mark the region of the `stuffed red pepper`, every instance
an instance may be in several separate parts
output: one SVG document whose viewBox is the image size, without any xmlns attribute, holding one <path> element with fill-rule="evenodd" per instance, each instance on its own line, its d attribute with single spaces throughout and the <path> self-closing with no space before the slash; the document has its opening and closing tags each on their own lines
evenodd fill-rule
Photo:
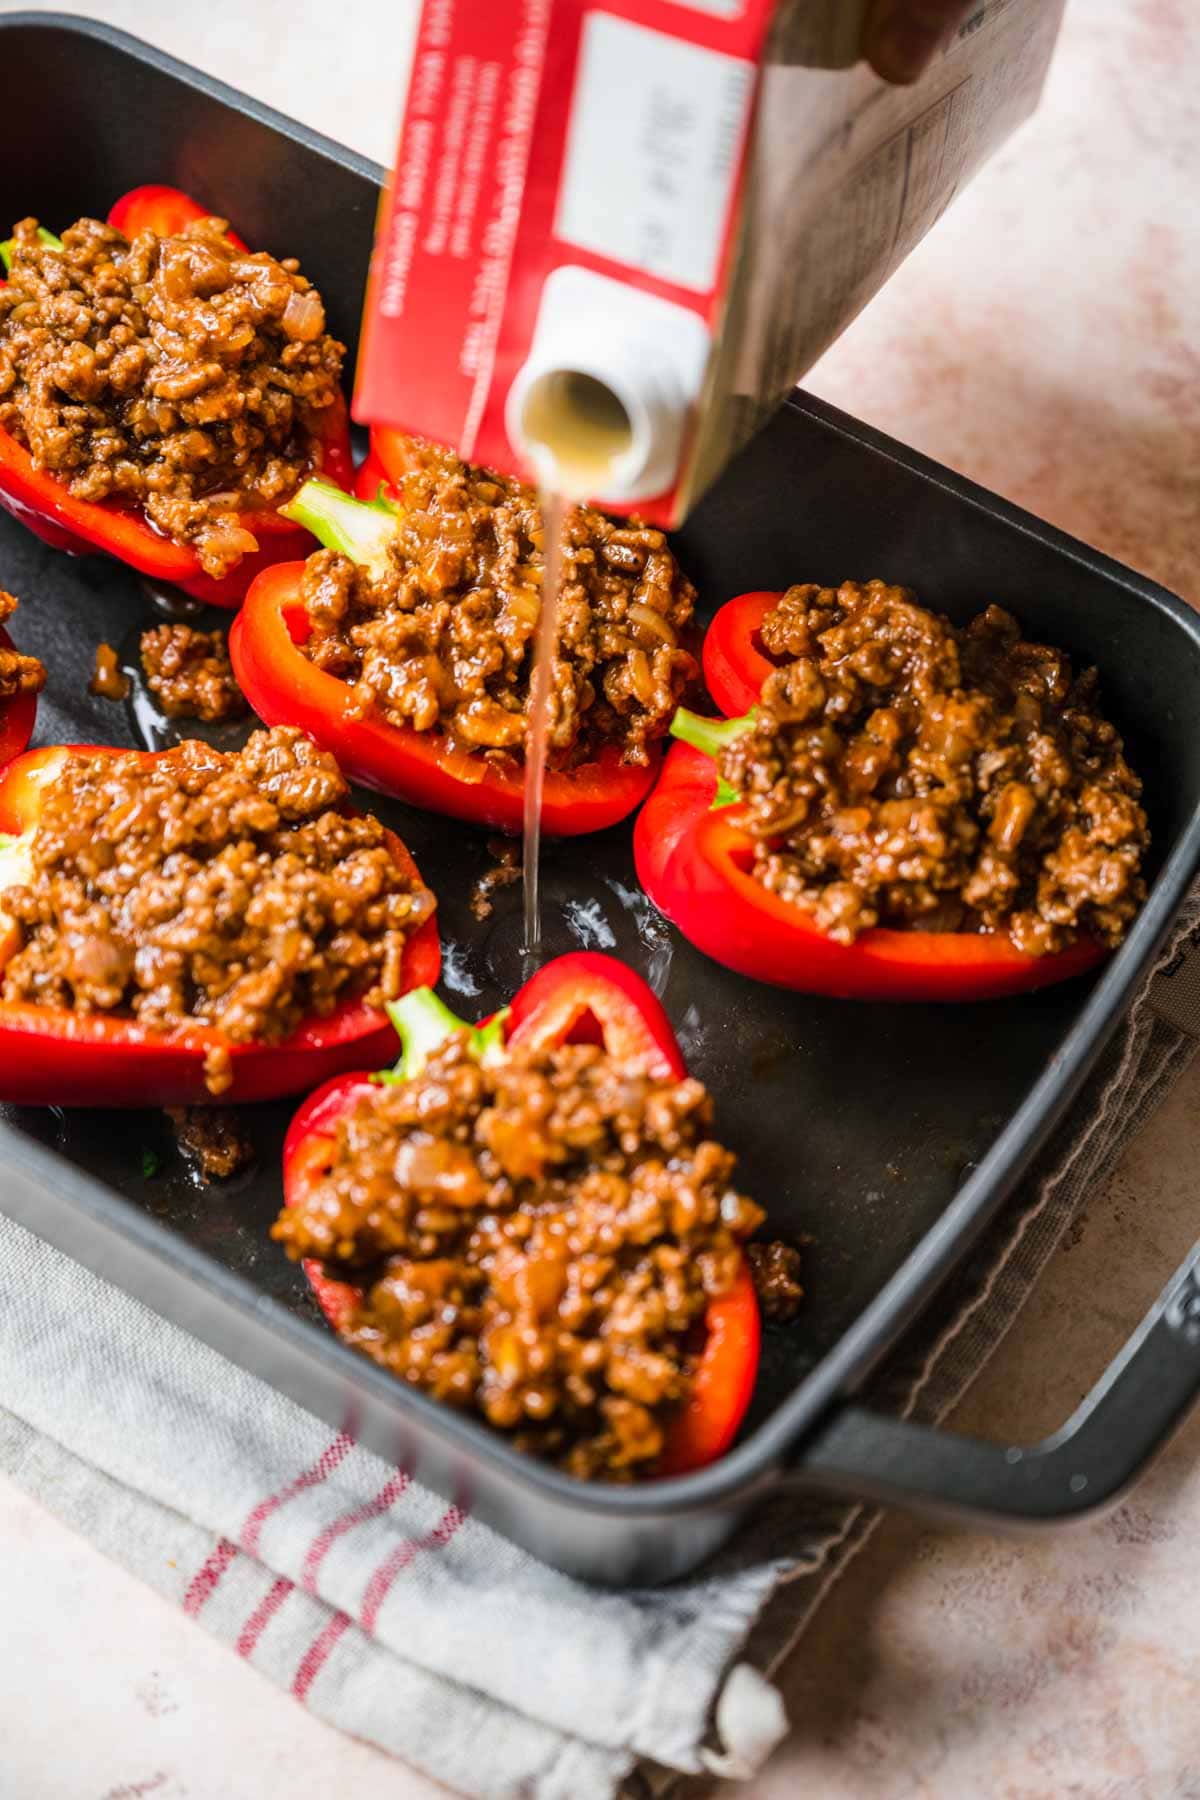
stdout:
<svg viewBox="0 0 1200 1800">
<path fill-rule="evenodd" d="M 376 821 L 346 810 L 346 785 L 333 760 L 293 730 L 254 734 L 242 751 L 223 754 L 194 739 L 159 754 L 77 745 L 26 753 L 0 776 L 0 1100 L 36 1104 L 137 1106 L 270 1098 L 302 1090 L 342 1069 L 395 1052 L 385 1003 L 437 978 L 440 960 L 432 897 L 402 843 Z"/>
<path fill-rule="evenodd" d="M 449 452 L 408 439 L 410 466 L 383 491 L 375 460 L 358 487 L 369 496 L 358 503 L 320 482 L 310 482 L 285 509 L 326 546 L 303 565 L 270 571 L 255 583 L 231 634 L 231 652 L 240 684 L 262 719 L 302 724 L 357 780 L 435 811 L 510 831 L 521 829 L 527 708 L 544 559 L 543 526 L 533 491 L 513 480 L 466 466 Z M 661 739 L 697 665 L 684 644 L 696 597 L 660 532 L 577 508 L 566 526 L 543 830 L 562 836 L 601 829 L 630 814 L 652 785 Z"/>
<path fill-rule="evenodd" d="M 405 1051 L 391 1074 L 345 1076 L 314 1093 L 296 1115 L 284 1145 L 285 1208 L 273 1231 L 291 1256 L 303 1260 L 325 1314 L 346 1342 L 437 1399 L 478 1412 L 519 1446 L 587 1479 L 685 1473 L 721 1455 L 732 1442 L 753 1390 L 759 1349 L 759 1308 L 744 1244 L 764 1214 L 732 1186 L 734 1157 L 710 1137 L 711 1105 L 702 1084 L 689 1078 L 665 1013 L 637 975 L 609 957 L 586 953 L 552 961 L 519 991 L 508 1010 L 475 1029 L 455 1018 L 430 991 L 410 994 L 390 1008 Z"/>
<path fill-rule="evenodd" d="M 85 217 L 56 236 L 27 218 L 0 249 L 10 279 L 0 287 L 0 504 L 47 541 L 77 553 L 104 551 L 150 577 L 217 605 L 236 606 L 257 571 L 305 553 L 312 539 L 278 508 L 312 473 L 348 487 L 352 478 L 347 416 L 339 381 L 344 347 L 328 336 L 321 297 L 292 262 L 249 252 L 228 226 L 175 189 L 146 186 L 116 202 L 107 224 Z"/>
<path fill-rule="evenodd" d="M 19 652 L 4 626 L 0 622 L 0 768 L 26 749 L 36 721 L 37 697 L 46 682 L 46 670 L 38 658 Z M 10 619 L 18 604 L 15 596 L 0 588 L 0 621 Z"/>
<path fill-rule="evenodd" d="M 680 711 L 671 729 L 679 739 L 634 833 L 638 873 L 650 897 L 697 947 L 741 973 L 803 991 L 866 999 L 949 1001 L 990 998 L 1044 986 L 1093 967 L 1119 941 L 1144 898 L 1141 864 L 1148 840 L 1140 783 L 1124 758 L 1121 738 L 1099 711 L 1094 670 L 1076 677 L 1064 652 L 1024 641 L 1013 618 L 993 606 L 962 629 L 920 606 L 910 591 L 875 582 L 744 595 L 719 612 L 705 642 L 705 674 L 711 692 L 732 711 L 753 695 L 753 711 L 719 722 Z"/>
</svg>

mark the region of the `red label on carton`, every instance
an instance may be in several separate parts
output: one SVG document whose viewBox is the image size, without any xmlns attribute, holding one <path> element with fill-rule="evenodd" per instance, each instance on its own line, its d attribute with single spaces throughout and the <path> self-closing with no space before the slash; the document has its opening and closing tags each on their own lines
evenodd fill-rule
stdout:
<svg viewBox="0 0 1200 1800">
<path fill-rule="evenodd" d="M 424 0 L 395 171 L 384 198 L 369 288 L 354 407 L 358 420 L 421 433 L 453 446 L 467 459 L 515 471 L 519 465 L 503 424 L 506 393 L 529 348 L 546 279 L 560 266 L 593 271 L 694 312 L 711 331 L 720 307 L 760 55 L 773 0 L 623 0 L 599 8 L 574 0 Z M 665 518 L 672 508 L 666 498 L 638 509 Z"/>
<path fill-rule="evenodd" d="M 599 377 L 636 350 L 636 391 L 674 421 L 674 436 L 636 479 L 665 491 L 635 504 L 646 519 L 672 525 L 910 251 L 983 161 L 1034 106 L 1053 47 L 1064 0 L 981 0 L 912 88 L 888 88 L 858 61 L 867 0 L 424 0 L 395 172 L 384 197 L 369 287 L 354 409 L 358 420 L 435 438 L 474 462 L 522 473 L 504 418 L 515 376 L 553 366 Z"/>
</svg>

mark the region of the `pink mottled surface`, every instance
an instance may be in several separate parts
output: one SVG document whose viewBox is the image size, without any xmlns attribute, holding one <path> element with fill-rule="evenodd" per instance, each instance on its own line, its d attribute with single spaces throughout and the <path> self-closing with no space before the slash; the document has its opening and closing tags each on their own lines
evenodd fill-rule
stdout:
<svg viewBox="0 0 1200 1800">
<path fill-rule="evenodd" d="M 1073 0 L 1044 110 L 979 181 L 813 375 L 816 391 L 1200 602 L 1200 104 L 1200 9 L 1186 0 Z M 782 1678 L 796 1728 L 748 1793 L 765 1800 L 1196 1800 L 1200 1787 L 1200 1417 L 1195 1419 L 1118 1513 L 1068 1534 L 1005 1542 L 888 1519 L 845 1577 Z M 284 1792 L 420 1800 L 441 1791 L 366 1747 L 339 1737 L 5 1484 L 0 1483 L 0 1589 L 5 1651 L 0 1697 L 0 1796 L 36 1800 L 266 1800 Z M 1200 1139 L 1200 1065 L 1196 1065 L 1070 1234 L 1006 1344 L 954 1420 L 959 1429 L 1032 1440 L 1069 1413 L 1200 1231 L 1195 1147 Z M 91 0 L 87 10 L 153 39 L 382 160 L 390 153 L 405 5 L 361 0 L 352 17 L 317 0 L 185 1 Z"/>
<path fill-rule="evenodd" d="M 1197 184 L 1200 179 L 1200 12 L 1186 0 L 1072 0 L 1042 109 L 979 178 L 808 379 L 813 390 L 1200 603 L 1196 557 L 1200 534 L 1200 235 L 1197 229 Z"/>
<path fill-rule="evenodd" d="M 784 1800 L 801 1792 L 832 1800 L 1190 1800 L 1200 1789 L 1200 1419 L 1194 1417 L 1135 1491 L 1112 1515 L 1062 1534 L 1002 1540 L 933 1529 L 889 1516 L 831 1596 L 782 1679 L 796 1730 L 753 1788 L 757 1800 Z M 1007 1341 L 952 1422 L 957 1430 L 1029 1440 L 1055 1427 L 1070 1412 L 1199 1233 L 1193 1147 L 1200 1132 L 1200 1064 L 1193 1064 L 1155 1120 L 1126 1154 L 1116 1175 L 1068 1235 Z"/>
</svg>

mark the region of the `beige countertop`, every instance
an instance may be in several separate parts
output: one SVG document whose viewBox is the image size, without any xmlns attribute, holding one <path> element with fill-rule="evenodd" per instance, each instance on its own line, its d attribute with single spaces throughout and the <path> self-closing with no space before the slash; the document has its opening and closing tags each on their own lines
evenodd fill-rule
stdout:
<svg viewBox="0 0 1200 1800">
<path fill-rule="evenodd" d="M 1073 0 L 1044 106 L 813 374 L 815 391 L 1200 602 L 1200 240 L 1193 226 L 1200 153 L 1200 16 L 1180 0 Z M 748 1793 L 769 1800 L 804 1792 L 825 1800 L 1164 1800 L 1200 1793 L 1200 1417 L 1196 1417 L 1117 1512 L 1068 1533 L 1008 1541 L 887 1518 L 839 1586 L 782 1679 L 795 1729 Z M 374 1751 L 332 1731 L 0 1480 L 0 1598 L 5 1654 L 0 1696 L 0 1800 L 265 1800 L 283 1792 L 417 1799 L 440 1790 Z M 1031 1440 L 1063 1420 L 1200 1232 L 1194 1165 L 1200 1133 L 1200 1063 L 1196 1063 L 1070 1232 L 1007 1341 L 954 1419 L 958 1428 Z M 92 0 L 87 11 L 140 34 L 382 160 L 389 156 L 409 8 L 406 0 L 363 0 L 351 11 L 312 0 Z"/>
</svg>

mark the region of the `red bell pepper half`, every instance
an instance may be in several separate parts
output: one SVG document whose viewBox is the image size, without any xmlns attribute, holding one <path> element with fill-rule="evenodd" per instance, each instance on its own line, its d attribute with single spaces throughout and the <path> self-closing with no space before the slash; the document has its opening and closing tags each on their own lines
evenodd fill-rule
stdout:
<svg viewBox="0 0 1200 1800">
<path fill-rule="evenodd" d="M 634 847 L 639 880 L 653 902 L 695 946 L 720 963 L 754 979 L 804 992 L 854 999 L 931 1002 L 980 1000 L 1025 992 L 1064 980 L 1094 967 L 1107 954 L 1100 943 L 1083 939 L 1060 953 L 1038 957 L 1019 952 L 1006 935 L 870 928 L 849 946 L 827 937 L 803 910 L 769 892 L 752 874 L 757 842 L 741 827 L 736 798 L 721 783 L 714 759 L 724 741 L 746 727 L 741 715 L 758 702 L 763 682 L 776 666 L 765 653 L 758 635 L 764 615 L 779 601 L 779 593 L 760 591 L 734 598 L 719 610 L 706 633 L 702 654 L 706 685 L 719 706 L 731 716 L 725 722 L 703 719 L 680 709 L 671 730 L 681 741 L 671 749 L 656 789 L 636 821 Z"/>
<path fill-rule="evenodd" d="M 344 772 L 369 787 L 433 811 L 511 833 L 522 827 L 524 763 L 450 747 L 442 733 L 392 724 L 358 710 L 351 685 L 316 666 L 301 650 L 311 630 L 300 592 L 303 564 L 271 568 L 256 579 L 229 634 L 230 655 L 238 682 L 257 714 L 269 724 L 295 724 L 335 755 Z M 624 764 L 617 744 L 608 743 L 590 760 L 566 771 L 546 771 L 541 825 L 548 835 L 571 836 L 608 828 L 632 812 L 652 786 L 656 767 Z M 381 489 L 369 458 L 359 491 L 374 480 L 375 498 L 356 501 L 325 482 L 308 481 L 284 510 L 307 526 L 327 548 L 339 551 L 367 568 L 384 557 L 395 526 L 395 505 Z"/>
<path fill-rule="evenodd" d="M 394 500 L 394 491 L 383 463 L 372 445 L 356 473 L 354 481 L 354 492 L 359 499 L 365 502 L 374 502 L 382 497 Z"/>
<path fill-rule="evenodd" d="M 1026 992 L 1084 972 L 1104 958 L 1103 945 L 1084 939 L 1058 954 L 1036 957 L 1018 951 L 1007 936 L 869 928 L 853 944 L 843 945 L 824 934 L 804 911 L 769 892 L 752 874 L 757 841 L 739 825 L 739 807 L 720 801 L 718 771 L 710 753 L 680 742 L 668 754 L 659 783 L 635 822 L 634 849 L 639 881 L 653 903 L 701 952 L 748 977 L 803 992 L 850 999 L 939 1002 L 980 1000 Z"/>
<path fill-rule="evenodd" d="M 687 1070 L 666 1014 L 641 978 L 617 960 L 594 952 L 565 955 L 547 964 L 517 992 L 509 1008 L 477 1029 L 481 1051 L 498 1043 L 546 1047 L 568 1042 L 599 1042 L 612 1056 L 642 1065 L 658 1078 L 681 1079 Z M 756 1291 L 745 1260 L 732 1287 L 706 1307 L 703 1341 L 688 1401 L 671 1425 L 657 1475 L 682 1475 L 723 1455 L 733 1442 L 752 1395 L 759 1360 L 760 1320 Z M 361 1072 L 328 1082 L 299 1107 L 283 1146 L 285 1204 L 298 1205 L 328 1170 L 339 1119 L 351 1112 L 371 1084 L 372 1076 Z M 462 1024 L 432 993 L 411 993 L 391 1008 L 405 1048 L 396 1072 L 403 1077 L 417 1074 L 429 1052 Z M 323 1312 L 335 1329 L 346 1322 L 362 1298 L 361 1288 L 327 1277 L 314 1259 L 303 1265 Z"/>
<path fill-rule="evenodd" d="M 9 763 L 25 749 L 33 732 L 37 709 L 37 693 L 30 691 L 19 693 L 6 700 L 0 699 L 0 768 Z M 0 625 L 0 648 L 9 649 L 15 648 L 8 632 Z"/>
<path fill-rule="evenodd" d="M 189 224 L 213 215 L 213 209 L 206 208 L 179 189 L 157 184 L 138 186 L 124 195 L 110 209 L 107 223 L 131 240 L 138 232 L 149 229 L 159 236 L 179 235 Z M 243 252 L 248 250 L 247 243 L 236 233 L 230 229 L 225 235 L 233 246 Z"/>
<path fill-rule="evenodd" d="M 412 467 L 413 438 L 399 429 L 373 426 L 370 431 L 370 447 L 368 461 L 382 468 L 386 480 L 398 487 Z"/>
<path fill-rule="evenodd" d="M 764 650 L 759 635 L 764 616 L 783 598 L 780 591 L 751 591 L 730 600 L 719 609 L 705 635 L 702 658 L 705 685 L 721 712 L 732 719 L 743 715 L 759 702 L 763 682 L 778 666 Z"/>
<path fill-rule="evenodd" d="M 212 1101 L 204 1079 L 204 1054 L 215 1045 L 228 1047 L 233 1065 L 233 1086 L 220 1096 L 221 1104 L 276 1098 L 305 1090 L 361 1060 L 385 1059 L 395 1051 L 395 1031 L 385 1013 L 353 999 L 324 1018 L 309 1020 L 278 1044 L 228 1043 L 217 1029 L 191 1024 L 168 1033 L 143 1026 L 131 1018 L 0 1000 L 0 1101 L 22 1104 L 134 1107 L 181 1105 Z M 55 780 L 65 758 L 120 754 L 149 765 L 161 752 L 120 751 L 77 745 L 38 750 L 19 756 L 0 776 L 0 925 L 4 888 L 27 878 L 23 844 L 36 830 L 44 789 Z M 439 977 L 440 947 L 435 917 L 421 926 L 404 947 L 403 975 L 406 989 L 427 987 Z M 389 831 L 388 846 L 400 867 L 415 877 L 417 869 L 404 844 Z M 19 944 L 19 928 L 0 929 L 0 969 Z"/>
<path fill-rule="evenodd" d="M 47 543 L 77 555 L 103 551 L 156 581 L 171 585 L 212 605 L 236 608 L 256 575 L 273 564 L 307 554 L 313 545 L 305 529 L 271 510 L 244 514 L 241 522 L 259 540 L 259 549 L 244 557 L 235 569 L 219 579 L 204 573 L 196 551 L 165 536 L 138 509 L 76 499 L 52 472 L 36 468 L 28 451 L 12 434 L 0 428 L 0 505 Z M 148 227 L 166 236 L 208 213 L 178 189 L 146 185 L 126 195 L 110 211 L 109 222 L 126 234 Z M 341 398 L 321 416 L 319 440 L 322 473 L 333 482 L 348 487 L 354 478 L 346 407 Z M 243 251 L 247 246 L 231 231 L 229 240 Z"/>
</svg>

